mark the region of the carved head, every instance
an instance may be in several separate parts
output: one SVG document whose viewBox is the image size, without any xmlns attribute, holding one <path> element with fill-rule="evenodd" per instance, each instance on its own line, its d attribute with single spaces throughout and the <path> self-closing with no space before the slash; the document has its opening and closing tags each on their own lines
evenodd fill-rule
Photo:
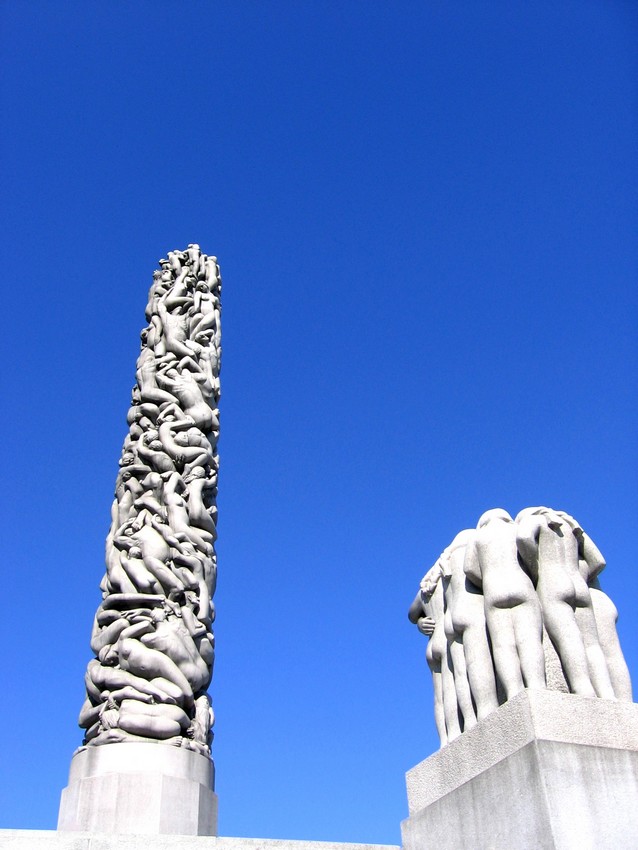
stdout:
<svg viewBox="0 0 638 850">
<path fill-rule="evenodd" d="M 508 523 L 512 523 L 513 519 L 506 510 L 498 508 L 486 511 L 479 519 L 477 525 L 478 529 L 482 528 L 491 522 L 499 520 Z"/>
<path fill-rule="evenodd" d="M 515 522 L 518 523 L 530 516 L 537 515 L 544 509 L 540 507 L 529 507 L 519 511 L 515 518 Z"/>
<path fill-rule="evenodd" d="M 582 528 L 578 522 L 570 515 L 563 511 L 555 511 L 554 513 L 564 521 L 572 529 L 575 534 L 583 534 Z"/>
</svg>

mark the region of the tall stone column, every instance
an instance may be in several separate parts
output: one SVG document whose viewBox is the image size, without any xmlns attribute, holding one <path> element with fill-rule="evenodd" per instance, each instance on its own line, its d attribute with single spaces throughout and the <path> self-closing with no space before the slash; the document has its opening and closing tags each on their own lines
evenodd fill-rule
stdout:
<svg viewBox="0 0 638 850">
<path fill-rule="evenodd" d="M 68 787 L 63 792 L 57 829 L 118 833 L 216 835 L 217 809 L 211 753 L 213 714 L 208 691 L 214 662 L 213 604 L 217 567 L 215 550 L 218 464 L 221 281 L 216 258 L 204 255 L 196 244 L 183 251 L 172 251 L 159 263 L 150 292 L 128 419 L 129 429 L 122 449 L 106 546 L 106 572 L 101 582 L 102 600 L 96 612 L 91 638 L 93 657 L 86 670 L 86 698 L 78 722 L 85 731 L 83 743 L 73 756 Z"/>
</svg>

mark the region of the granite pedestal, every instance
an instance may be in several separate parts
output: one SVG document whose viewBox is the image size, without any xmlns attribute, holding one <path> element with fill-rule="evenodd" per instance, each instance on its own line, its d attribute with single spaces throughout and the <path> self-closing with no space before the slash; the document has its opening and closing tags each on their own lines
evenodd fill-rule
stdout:
<svg viewBox="0 0 638 850">
<path fill-rule="evenodd" d="M 214 792 L 214 768 L 211 760 L 192 750 L 154 743 L 119 743 L 85 748 L 77 752 L 72 759 L 68 787 L 63 789 L 57 830 L 117 834 L 137 834 L 217 835 L 217 798 Z"/>
<path fill-rule="evenodd" d="M 402 823 L 403 850 L 584 850 L 634 850 L 638 845 L 638 705 L 539 690 L 522 692 L 471 729 L 406 774 L 410 817 Z"/>
<path fill-rule="evenodd" d="M 140 835 L 112 835 L 80 833 L 63 833 L 51 831 L 27 830 L 0 830 L 0 850 L 149 850 L 150 846 L 154 850 L 401 850 L 399 846 L 305 841 L 298 840 L 220 837 L 156 836 L 150 845 L 148 838 Z"/>
<path fill-rule="evenodd" d="M 97 835 L 93 833 L 68 833 L 31 829 L 0 829 L 0 850 L 149 850 L 152 846 L 152 850 L 402 850 L 394 844 L 345 844 L 329 841 L 294 841 L 284 838 L 249 838 L 195 837 L 172 835 L 158 835 L 150 844 L 148 839 L 141 835 Z"/>
</svg>

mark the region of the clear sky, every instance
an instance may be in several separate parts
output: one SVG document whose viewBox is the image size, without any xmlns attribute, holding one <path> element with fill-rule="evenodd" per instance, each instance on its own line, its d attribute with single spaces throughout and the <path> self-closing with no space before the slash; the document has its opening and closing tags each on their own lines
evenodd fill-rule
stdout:
<svg viewBox="0 0 638 850">
<path fill-rule="evenodd" d="M 148 289 L 159 257 L 192 241 L 220 259 L 224 285 L 217 665 L 211 690 L 217 715 L 215 750 L 222 835 L 399 843 L 399 821 L 408 815 L 403 773 L 437 748 L 424 640 L 405 617 L 420 578 L 453 536 L 489 508 L 548 504 L 576 515 L 608 559 L 603 585 L 619 607 L 621 639 L 635 680 L 638 676 L 636 537 L 636 277 L 638 269 L 637 6 L 628 0 L 499 2 L 277 0 L 218 2 L 5 0 L 1 3 L 3 247 L 4 445 L 2 503 L 5 589 L 0 598 L 2 765 L 0 827 L 55 828 L 60 791 L 81 735 L 76 726 L 114 486 Z"/>
</svg>

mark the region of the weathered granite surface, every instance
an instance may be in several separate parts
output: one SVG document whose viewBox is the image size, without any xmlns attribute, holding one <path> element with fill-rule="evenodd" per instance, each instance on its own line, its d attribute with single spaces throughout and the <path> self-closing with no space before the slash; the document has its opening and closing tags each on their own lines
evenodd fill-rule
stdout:
<svg viewBox="0 0 638 850">
<path fill-rule="evenodd" d="M 19 830 L 0 830 L 0 849 L 5 850 L 149 850 L 149 840 L 147 836 L 137 835 L 111 835 L 62 833 L 51 831 Z M 400 850 L 399 846 L 306 841 L 298 840 L 222 837 L 156 835 L 152 840 L 152 850 Z"/>
<path fill-rule="evenodd" d="M 59 830 L 212 834 L 216 831 L 216 802 L 210 753 L 214 718 L 208 690 L 214 663 L 213 602 L 217 573 L 216 542 L 221 338 L 221 280 L 216 258 L 205 254 L 193 243 L 183 251 L 170 251 L 155 273 L 145 312 L 147 323 L 141 334 L 141 346 L 111 511 L 111 524 L 106 543 L 106 572 L 101 583 L 102 600 L 96 612 L 91 638 L 92 658 L 85 675 L 86 697 L 78 722 L 85 731 L 83 747 L 73 758 L 69 787 L 62 794 Z"/>
<path fill-rule="evenodd" d="M 616 630 L 617 609 L 601 588 L 597 577 L 606 565 L 602 554 L 572 516 L 543 506 L 521 510 L 515 520 L 503 509 L 490 509 L 480 517 L 476 528 L 459 532 L 424 577 L 409 610 L 409 618 L 429 640 L 425 656 L 433 678 L 435 719 L 442 746 L 448 744 L 526 688 L 564 691 L 581 696 L 632 702 L 631 682 Z"/>
<path fill-rule="evenodd" d="M 408 772 L 407 785 L 410 817 L 402 824 L 404 850 L 512 850 L 602 850 L 629 850 L 638 846 L 638 705 L 540 690 L 522 692 L 467 732 Z"/>
<path fill-rule="evenodd" d="M 58 829 L 64 831 L 87 831 L 114 834 L 143 833 L 148 834 L 215 835 L 217 831 L 217 797 L 214 791 L 214 768 L 210 758 L 190 750 L 147 743 L 128 743 L 84 748 L 75 754 L 72 760 L 68 786 L 62 792 Z"/>
</svg>

